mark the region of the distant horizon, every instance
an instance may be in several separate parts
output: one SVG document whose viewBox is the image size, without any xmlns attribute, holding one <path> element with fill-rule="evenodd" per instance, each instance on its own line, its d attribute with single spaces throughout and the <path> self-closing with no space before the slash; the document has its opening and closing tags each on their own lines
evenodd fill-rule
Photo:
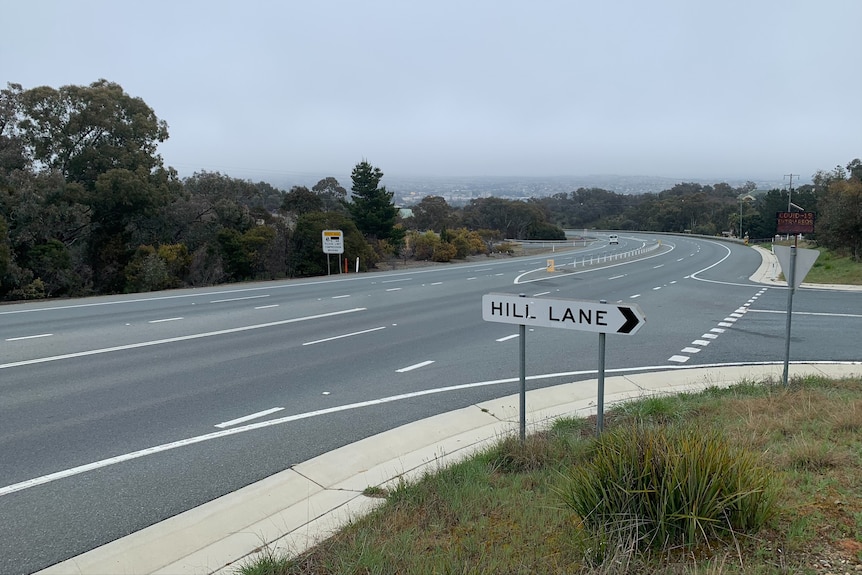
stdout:
<svg viewBox="0 0 862 575">
<path fill-rule="evenodd" d="M 787 187 L 791 180 L 785 175 L 766 177 L 734 176 L 726 177 L 647 175 L 625 175 L 610 173 L 541 175 L 435 175 L 388 173 L 384 167 L 378 166 L 384 174 L 380 184 L 390 190 L 407 186 L 461 183 L 480 184 L 484 182 L 512 183 L 520 181 L 536 184 L 578 185 L 584 187 L 598 187 L 613 192 L 611 180 L 618 180 L 617 184 L 640 184 L 653 189 L 656 185 L 667 185 L 666 189 L 680 183 L 695 183 L 703 185 L 713 185 L 723 183 L 740 185 L 750 181 L 770 189 Z M 300 172 L 249 168 L 180 170 L 165 160 L 165 166 L 175 168 L 182 179 L 190 177 L 195 173 L 205 172 L 216 173 L 241 180 L 262 181 L 286 191 L 295 186 L 311 187 L 323 178 L 333 177 L 348 190 L 351 182 L 350 172 L 339 173 L 329 172 Z M 793 187 L 812 184 L 811 176 L 804 177 L 793 172 Z"/>
</svg>

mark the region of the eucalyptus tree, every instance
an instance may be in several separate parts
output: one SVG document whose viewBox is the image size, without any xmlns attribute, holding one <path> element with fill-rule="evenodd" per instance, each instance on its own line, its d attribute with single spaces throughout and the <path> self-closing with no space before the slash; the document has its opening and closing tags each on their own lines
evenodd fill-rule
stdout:
<svg viewBox="0 0 862 575">
<path fill-rule="evenodd" d="M 100 80 L 87 86 L 38 87 L 20 92 L 20 119 L 17 129 L 35 169 L 42 173 L 59 173 L 67 183 L 77 185 L 66 189 L 81 192 L 67 200 L 83 205 L 89 217 L 88 259 L 93 271 L 94 285 L 98 291 L 118 292 L 123 290 L 123 271 L 137 248 L 132 239 L 142 220 L 151 217 L 167 204 L 178 190 L 176 173 L 165 168 L 156 147 L 168 138 L 168 127 L 143 100 L 127 94 L 120 85 L 106 80 Z"/>
</svg>

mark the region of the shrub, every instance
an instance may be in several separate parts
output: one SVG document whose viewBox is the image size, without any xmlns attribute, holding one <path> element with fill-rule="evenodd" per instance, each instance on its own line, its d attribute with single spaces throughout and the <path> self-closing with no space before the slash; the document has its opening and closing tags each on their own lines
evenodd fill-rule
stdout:
<svg viewBox="0 0 862 575">
<path fill-rule="evenodd" d="M 637 548 L 681 544 L 692 546 L 731 534 L 756 532 L 774 512 L 776 491 L 770 473 L 759 465 L 753 453 L 733 448 L 717 433 L 705 430 L 674 426 L 655 427 L 636 424 L 607 432 L 595 441 L 594 451 L 586 464 L 570 470 L 559 493 L 565 505 L 577 513 L 586 527 L 602 537 L 611 536 L 623 541 L 634 541 Z"/>
</svg>

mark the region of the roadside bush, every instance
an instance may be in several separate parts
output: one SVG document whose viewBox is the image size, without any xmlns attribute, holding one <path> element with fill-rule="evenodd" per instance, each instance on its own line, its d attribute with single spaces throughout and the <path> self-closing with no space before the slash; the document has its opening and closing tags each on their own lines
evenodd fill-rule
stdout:
<svg viewBox="0 0 862 575">
<path fill-rule="evenodd" d="M 759 464 L 754 453 L 731 447 L 717 432 L 680 426 L 656 427 L 635 424 L 608 431 L 597 439 L 588 462 L 569 471 L 559 493 L 564 504 L 577 513 L 586 527 L 601 538 L 612 538 L 632 544 L 637 549 L 675 545 L 693 546 L 740 533 L 755 533 L 774 513 L 776 493 L 771 473 Z"/>
</svg>

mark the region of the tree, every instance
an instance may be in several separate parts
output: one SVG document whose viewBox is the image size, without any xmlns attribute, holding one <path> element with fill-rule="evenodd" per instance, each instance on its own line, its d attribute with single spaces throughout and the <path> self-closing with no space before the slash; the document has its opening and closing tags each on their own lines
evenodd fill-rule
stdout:
<svg viewBox="0 0 862 575">
<path fill-rule="evenodd" d="M 565 235 L 557 226 L 546 223 L 545 214 L 540 204 L 492 197 L 471 200 L 464 210 L 464 221 L 474 229 L 482 228 L 499 230 L 506 238 L 515 239 L 525 239 L 529 238 L 544 239 L 554 239 Z M 539 238 L 549 233 L 554 237 L 548 238 Z"/>
<path fill-rule="evenodd" d="M 93 189 L 99 176 L 111 169 L 125 169 L 136 172 L 140 167 L 149 172 L 162 166 L 162 158 L 156 154 L 157 145 L 168 138 L 167 124 L 156 117 L 154 112 L 141 98 L 134 98 L 124 92 L 120 85 L 103 79 L 86 86 L 64 86 L 57 90 L 46 86 L 30 89 L 22 93 L 23 120 L 19 124 L 25 141 L 32 151 L 33 157 L 44 167 L 59 170 L 68 181 L 80 182 L 88 189 Z"/>
<path fill-rule="evenodd" d="M 344 255 L 335 257 L 335 266 L 333 271 L 338 269 L 341 257 L 353 262 L 356 258 L 360 258 L 360 269 L 366 270 L 375 265 L 377 260 L 375 252 L 366 241 L 353 221 L 345 215 L 334 212 L 312 212 L 299 216 L 291 244 L 290 276 L 304 276 L 325 275 L 327 271 L 327 255 L 322 252 L 322 231 L 328 229 L 341 229 L 344 235 Z M 332 264 L 332 256 L 328 260 Z"/>
<path fill-rule="evenodd" d="M 816 224 L 817 238 L 827 247 L 841 251 L 847 250 L 856 261 L 862 261 L 862 180 L 852 175 L 848 179 L 834 178 L 830 180 L 826 191 L 822 196 L 820 202 L 821 209 Z"/>
<path fill-rule="evenodd" d="M 0 186 L 4 185 L 6 177 L 15 170 L 24 170 L 28 168 L 30 163 L 18 125 L 21 120 L 22 105 L 21 98 L 23 91 L 21 85 L 9 83 L 6 89 L 0 91 Z"/>
<path fill-rule="evenodd" d="M 394 193 L 387 191 L 385 187 L 379 187 L 379 183 L 383 176 L 382 171 L 363 160 L 354 167 L 351 177 L 353 183 L 351 201 L 347 204 L 348 210 L 360 232 L 372 240 L 400 240 L 404 236 L 393 238 L 393 232 L 397 218 L 398 210 L 392 202 Z M 392 243 L 401 243 L 397 241 Z"/>
<path fill-rule="evenodd" d="M 167 126 L 142 99 L 130 97 L 118 84 L 100 80 L 87 86 L 64 86 L 59 89 L 43 86 L 20 92 L 17 129 L 27 155 L 42 174 L 59 173 L 65 181 L 67 190 L 77 192 L 65 200 L 84 206 L 88 217 L 87 260 L 93 270 L 95 287 L 102 292 L 121 292 L 126 282 L 122 272 L 134 254 L 137 245 L 133 238 L 146 235 L 143 222 L 154 217 L 178 190 L 176 174 L 162 165 L 162 158 L 156 153 L 157 145 L 168 138 Z"/>
<path fill-rule="evenodd" d="M 327 177 L 318 181 L 312 188 L 312 192 L 318 195 L 323 204 L 322 211 L 344 211 L 344 203 L 347 197 L 347 190 L 333 177 Z"/>
<path fill-rule="evenodd" d="M 452 225 L 454 218 L 453 211 L 444 198 L 440 196 L 431 195 L 425 197 L 412 209 L 413 213 L 413 217 L 411 222 L 411 227 L 418 230 L 429 230 L 440 232 L 446 227 Z"/>
<path fill-rule="evenodd" d="M 294 186 L 284 197 L 281 206 L 281 210 L 299 215 L 312 212 L 324 211 L 324 203 L 320 195 L 314 193 L 304 186 Z"/>
</svg>

